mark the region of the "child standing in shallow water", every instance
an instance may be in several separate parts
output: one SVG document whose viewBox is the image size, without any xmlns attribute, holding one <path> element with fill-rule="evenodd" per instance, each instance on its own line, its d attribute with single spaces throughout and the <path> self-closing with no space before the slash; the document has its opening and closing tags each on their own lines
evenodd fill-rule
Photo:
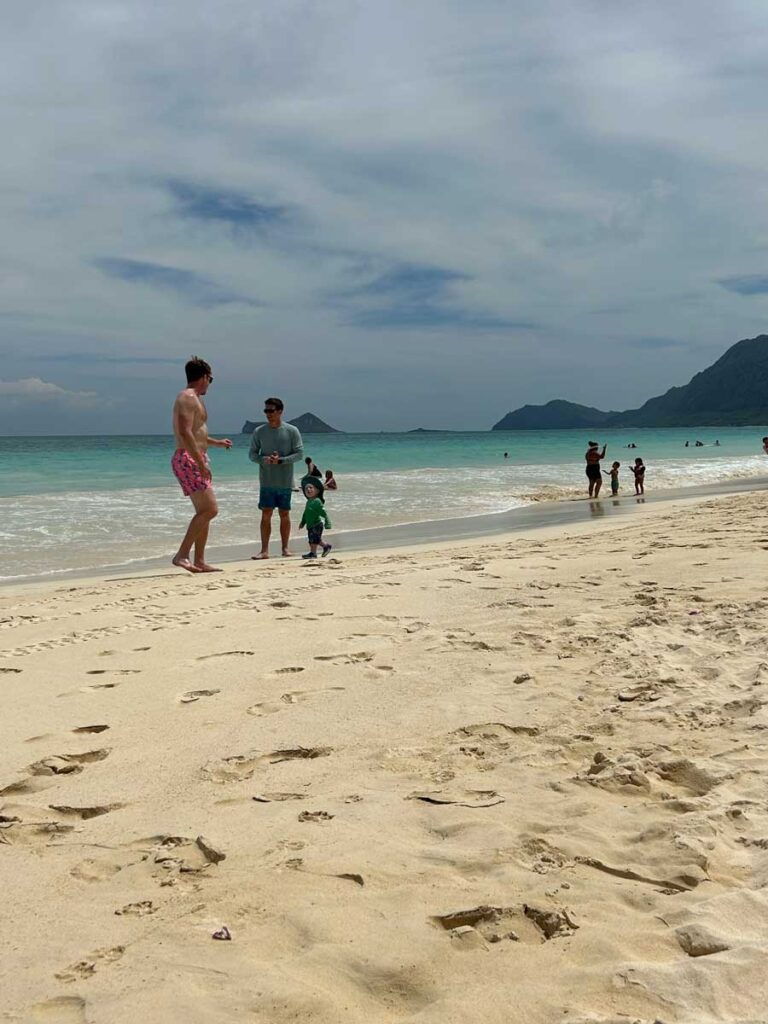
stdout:
<svg viewBox="0 0 768 1024">
<path fill-rule="evenodd" d="M 307 502 L 298 528 L 307 527 L 310 552 L 302 556 L 303 559 L 317 559 L 317 547 L 322 546 L 322 557 L 326 556 L 332 549 L 332 545 L 324 543 L 322 539 L 324 525 L 331 529 L 331 522 L 325 509 L 323 496 L 324 486 L 322 479 L 314 476 L 305 476 L 301 482 L 301 487 Z"/>
<path fill-rule="evenodd" d="M 611 490 L 612 495 L 617 495 L 619 488 L 619 474 L 620 462 L 614 461 L 610 470 Z"/>
<path fill-rule="evenodd" d="M 642 459 L 639 457 L 635 459 L 635 465 L 631 467 L 633 473 L 635 478 L 635 493 L 638 495 L 644 494 L 644 476 L 646 467 L 645 466 Z"/>
</svg>

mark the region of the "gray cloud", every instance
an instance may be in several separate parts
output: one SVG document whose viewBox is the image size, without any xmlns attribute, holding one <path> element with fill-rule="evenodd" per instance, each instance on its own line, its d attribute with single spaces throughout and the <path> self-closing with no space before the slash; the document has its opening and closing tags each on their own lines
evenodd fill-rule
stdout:
<svg viewBox="0 0 768 1024">
<path fill-rule="evenodd" d="M 61 402 L 78 407 L 100 405 L 100 399 L 94 392 L 86 391 L 73 391 L 41 378 L 25 378 L 14 380 L 0 380 L 0 396 L 5 403 L 14 402 L 53 403 L 57 404 Z"/>
<path fill-rule="evenodd" d="M 125 373 L 110 385 L 110 395 L 144 382 L 146 429 L 168 429 L 163 388 L 145 357 L 206 352 L 217 365 L 216 395 L 229 408 L 246 401 L 251 380 L 311 408 L 317 381 L 338 398 L 355 389 L 353 427 L 393 427 L 402 421 L 396 401 L 366 402 L 355 366 L 371 386 L 412 371 L 425 377 L 439 364 L 442 373 L 421 395 L 423 425 L 445 425 L 448 402 L 457 426 L 487 426 L 507 408 L 560 395 L 595 405 L 595 390 L 609 390 L 615 407 L 630 407 L 685 380 L 731 342 L 763 331 L 759 303 L 743 300 L 763 293 L 761 274 L 742 274 L 768 246 L 768 216 L 763 199 L 767 141 L 755 127 L 763 113 L 768 8 L 754 0 L 724 7 L 680 0 L 673 20 L 661 0 L 632 7 L 605 0 L 570 7 L 557 0 L 391 1 L 387 5 L 230 0 L 221 10 L 202 3 L 85 0 L 41 6 L 11 4 L 4 23 L 7 95 L 1 123 L 6 145 L 0 175 L 0 347 L 9 354 L 5 377 L 55 379 L 74 391 L 83 375 L 95 381 L 99 364 L 72 357 L 92 351 L 124 361 Z M 112 430 L 133 428 L 129 408 L 108 420 Z M 322 356 L 325 376 L 302 373 Z M 98 431 L 107 421 L 96 409 L 87 423 Z M 459 381 L 467 399 L 457 403 L 450 381 Z"/>
</svg>

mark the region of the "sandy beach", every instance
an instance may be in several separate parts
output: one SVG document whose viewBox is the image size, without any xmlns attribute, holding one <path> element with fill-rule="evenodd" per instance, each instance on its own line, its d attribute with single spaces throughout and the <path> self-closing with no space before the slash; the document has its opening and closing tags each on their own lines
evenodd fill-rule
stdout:
<svg viewBox="0 0 768 1024">
<path fill-rule="evenodd" d="M 140 578 L 26 585 L 0 591 L 0 682 L 3 698 L 0 794 L 2 1020 L 72 1024 L 256 1022 L 260 1024 L 466 1024 L 631 1024 L 759 1024 L 768 1004 L 768 851 L 765 599 L 767 494 L 753 493 L 648 507 L 640 515 L 457 543 L 346 554 L 309 564 L 286 560 L 234 564 L 207 578 L 161 572 Z"/>
</svg>

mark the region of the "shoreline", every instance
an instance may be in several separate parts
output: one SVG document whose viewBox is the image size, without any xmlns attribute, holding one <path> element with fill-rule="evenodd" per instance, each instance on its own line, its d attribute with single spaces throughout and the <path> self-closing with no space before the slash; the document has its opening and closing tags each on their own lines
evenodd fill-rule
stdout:
<svg viewBox="0 0 768 1024">
<path fill-rule="evenodd" d="M 592 521 L 606 522 L 614 518 L 636 515 L 646 508 L 675 503 L 689 503 L 768 489 L 768 476 L 687 487 L 659 490 L 643 496 L 626 494 L 615 497 L 604 489 L 598 499 L 574 498 L 537 502 L 500 512 L 333 532 L 330 537 L 334 554 L 359 553 L 465 542 L 507 534 L 516 535 L 548 529 L 584 525 Z M 79 580 L 120 580 L 159 571 L 169 575 L 179 575 L 170 564 L 170 556 L 134 560 L 130 563 L 68 569 L 49 574 L 29 574 L 0 579 L 0 593 L 15 587 L 27 587 Z M 208 557 L 212 563 L 230 567 L 238 563 L 249 563 L 258 543 L 256 537 L 258 524 L 254 518 L 254 541 L 248 544 L 209 546 Z M 304 534 L 293 534 L 292 543 L 297 561 L 304 548 Z M 284 563 L 279 554 L 272 553 L 269 563 Z M 272 551 L 276 550 L 276 527 L 273 531 Z"/>
</svg>

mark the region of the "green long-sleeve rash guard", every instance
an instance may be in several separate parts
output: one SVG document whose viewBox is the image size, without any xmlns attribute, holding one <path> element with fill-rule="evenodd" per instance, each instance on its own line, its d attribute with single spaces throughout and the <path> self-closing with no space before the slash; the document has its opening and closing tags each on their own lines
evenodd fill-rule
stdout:
<svg viewBox="0 0 768 1024">
<path fill-rule="evenodd" d="M 319 498 L 314 498 L 307 501 L 299 528 L 308 527 L 312 527 L 323 521 L 328 529 L 332 528 L 330 519 L 322 502 Z"/>
<path fill-rule="evenodd" d="M 292 489 L 294 480 L 293 464 L 303 459 L 303 443 L 299 430 L 291 424 L 284 423 L 277 427 L 272 427 L 267 424 L 262 424 L 254 430 L 249 451 L 249 459 L 260 465 L 260 486 L 278 489 Z M 279 464 L 268 464 L 263 460 L 276 451 L 281 460 Z"/>
</svg>

